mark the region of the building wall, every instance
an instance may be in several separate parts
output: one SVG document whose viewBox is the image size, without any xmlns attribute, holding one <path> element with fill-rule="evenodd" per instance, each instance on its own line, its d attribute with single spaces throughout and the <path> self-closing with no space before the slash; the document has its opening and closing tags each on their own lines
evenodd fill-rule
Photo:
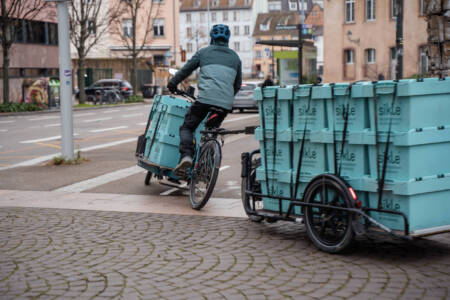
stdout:
<svg viewBox="0 0 450 300">
<path fill-rule="evenodd" d="M 392 78 L 392 65 L 390 48 L 395 47 L 396 33 L 395 19 L 391 18 L 390 1 L 376 1 L 376 21 L 365 21 L 365 1 L 355 1 L 355 22 L 350 24 L 345 23 L 345 1 L 324 1 L 324 81 L 331 82 L 365 80 L 376 80 L 381 73 L 385 79 Z M 404 57 L 403 61 L 404 67 L 403 76 L 407 77 L 419 72 L 418 68 L 419 54 L 419 46 L 426 44 L 427 39 L 426 24 L 423 16 L 419 15 L 419 0 L 408 0 L 404 7 Z M 365 50 L 369 48 L 376 48 L 376 63 L 366 66 L 366 55 Z M 344 49 L 354 49 L 354 65 L 344 65 Z"/>
</svg>

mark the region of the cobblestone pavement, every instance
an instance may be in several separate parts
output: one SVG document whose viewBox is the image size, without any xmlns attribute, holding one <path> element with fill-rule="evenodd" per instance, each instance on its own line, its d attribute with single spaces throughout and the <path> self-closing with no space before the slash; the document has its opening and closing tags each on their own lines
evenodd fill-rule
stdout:
<svg viewBox="0 0 450 300">
<path fill-rule="evenodd" d="M 44 299 L 60 298 L 169 299 L 308 299 L 312 298 L 329 299 L 351 298 L 364 299 L 449 299 L 450 267 L 450 233 L 419 240 L 413 243 L 363 240 L 357 242 L 347 255 L 331 255 L 320 252 L 313 247 L 301 225 L 279 222 L 274 224 L 252 223 L 245 219 L 218 217 L 187 216 L 133 213 L 25 208 L 2 208 L 0 212 L 0 299 L 40 297 Z"/>
</svg>

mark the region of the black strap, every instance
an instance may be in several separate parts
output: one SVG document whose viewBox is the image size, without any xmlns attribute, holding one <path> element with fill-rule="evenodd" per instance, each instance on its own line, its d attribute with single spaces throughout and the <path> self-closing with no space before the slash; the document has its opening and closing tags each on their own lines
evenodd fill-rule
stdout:
<svg viewBox="0 0 450 300">
<path fill-rule="evenodd" d="M 278 118 L 277 120 L 278 101 L 278 89 L 275 90 L 274 109 L 274 116 L 273 121 L 274 119 L 273 134 L 273 164 L 272 162 L 273 170 L 277 169 L 276 168 L 276 157 L 277 143 L 276 138 L 277 140 L 277 124 Z"/>
<path fill-rule="evenodd" d="M 152 138 L 149 148 L 149 154 L 151 153 L 152 147 L 155 141 L 155 138 L 159 128 L 161 119 L 162 116 L 165 115 L 165 114 L 167 110 L 167 105 L 165 104 L 163 104 L 162 107 L 165 108 L 163 112 L 162 110 L 158 117 L 157 122 L 155 126 L 155 127 Z"/>
<path fill-rule="evenodd" d="M 294 110 L 295 92 L 299 86 L 298 84 L 292 87 L 292 101 L 290 101 L 290 119 L 293 123 L 294 117 Z M 290 159 L 291 165 L 294 161 L 294 129 L 292 125 L 291 130 L 291 142 L 289 143 L 290 149 Z M 290 184 L 290 190 L 291 198 L 293 199 L 296 197 L 292 197 L 294 190 L 294 185 Z M 292 173 L 291 171 L 290 179 L 291 183 L 293 182 Z M 293 167 L 293 164 L 292 166 L 289 167 Z"/>
<path fill-rule="evenodd" d="M 388 130 L 388 133 L 386 141 L 386 145 L 384 155 L 383 166 L 381 176 L 381 178 L 378 185 L 378 206 L 379 210 L 381 208 L 382 194 L 383 188 L 384 190 L 385 177 L 387 169 L 388 154 L 392 127 L 393 116 L 392 112 L 394 111 L 394 107 L 396 98 L 397 88 L 397 84 L 395 84 L 394 89 L 392 102 L 391 106 L 390 119 Z"/>
<path fill-rule="evenodd" d="M 340 154 L 339 167 L 336 174 L 340 177 L 343 162 L 343 158 L 345 145 L 346 138 L 348 125 L 349 105 L 349 101 L 348 99 L 344 108 L 343 106 L 342 116 L 344 120 L 344 124 L 343 128 L 342 137 L 341 150 Z M 350 83 L 348 86 L 345 94 L 349 93 L 349 98 L 350 96 L 350 92 L 352 84 Z M 334 101 L 334 99 L 331 100 Z"/>
<path fill-rule="evenodd" d="M 306 138 L 307 125 L 308 121 L 308 115 L 310 107 L 311 99 L 311 95 L 312 87 L 310 87 L 308 100 L 308 104 L 305 113 L 305 124 L 303 132 L 303 136 L 301 144 L 299 153 L 299 157 L 295 181 L 295 187 L 294 192 L 291 199 L 296 198 L 301 171 L 302 162 L 304 147 L 305 142 Z"/>
<path fill-rule="evenodd" d="M 267 193 L 270 194 L 268 180 L 267 158 L 266 135 L 265 136 L 266 131 L 265 119 L 264 100 L 265 102 L 264 97 L 263 88 L 261 88 L 261 94 L 262 96 L 261 105 L 262 129 L 262 134 L 264 153 L 264 167 L 265 173 L 266 185 Z"/>
<path fill-rule="evenodd" d="M 160 95 L 157 95 L 155 98 L 154 102 L 153 102 L 154 104 L 151 109 L 148 120 L 146 126 L 145 134 L 146 133 L 147 133 L 149 127 L 150 127 L 154 113 L 157 109 L 159 105 L 159 99 Z M 157 97 L 159 98 L 156 98 Z"/>
<path fill-rule="evenodd" d="M 333 127 L 332 131 L 333 137 L 333 143 L 334 161 L 334 171 L 336 175 L 338 170 L 337 161 L 337 155 L 336 128 L 335 119 L 333 116 Z M 333 115 L 335 112 L 335 107 L 334 98 L 335 100 L 334 91 L 334 83 L 332 83 L 330 84 L 331 88 L 331 99 L 332 103 Z"/>
<path fill-rule="evenodd" d="M 375 135 L 375 143 L 376 159 L 377 179 L 377 183 L 379 183 L 381 175 L 380 172 L 379 164 L 378 160 L 379 154 L 379 148 L 378 150 L 379 144 L 379 130 L 378 125 L 377 102 L 376 83 L 377 82 L 373 82 L 373 95 L 374 111 L 374 115 Z M 378 207 L 381 204 L 379 203 Z"/>
</svg>

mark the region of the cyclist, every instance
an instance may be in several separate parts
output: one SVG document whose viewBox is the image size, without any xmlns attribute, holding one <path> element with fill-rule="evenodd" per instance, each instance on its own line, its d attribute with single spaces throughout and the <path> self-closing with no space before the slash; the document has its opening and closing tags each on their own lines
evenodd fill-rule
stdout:
<svg viewBox="0 0 450 300">
<path fill-rule="evenodd" d="M 232 50 L 228 46 L 229 39 L 231 34 L 227 25 L 217 24 L 212 27 L 210 33 L 211 41 L 209 46 L 201 49 L 195 53 L 193 57 L 179 70 L 169 82 L 167 86 L 170 92 L 175 92 L 179 83 L 190 75 L 195 70 L 200 67 L 198 82 L 199 93 L 196 101 L 191 106 L 180 129 L 180 161 L 174 171 L 175 175 L 182 177 L 191 166 L 195 150 L 193 139 L 193 133 L 201 122 L 209 112 L 213 112 L 214 120 L 212 125 L 210 121 L 207 127 L 219 127 L 225 117 L 232 109 L 232 104 L 234 99 L 234 95 L 239 91 L 242 83 L 242 72 L 241 61 L 238 55 Z"/>
</svg>

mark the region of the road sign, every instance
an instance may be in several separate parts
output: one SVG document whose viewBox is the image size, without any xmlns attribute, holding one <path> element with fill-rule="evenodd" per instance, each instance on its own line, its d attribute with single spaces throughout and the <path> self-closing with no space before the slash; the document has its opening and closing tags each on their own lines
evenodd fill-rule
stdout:
<svg viewBox="0 0 450 300">
<path fill-rule="evenodd" d="M 298 28 L 298 26 L 296 25 L 277 25 L 276 27 L 275 25 L 275 30 L 297 30 Z"/>
</svg>

